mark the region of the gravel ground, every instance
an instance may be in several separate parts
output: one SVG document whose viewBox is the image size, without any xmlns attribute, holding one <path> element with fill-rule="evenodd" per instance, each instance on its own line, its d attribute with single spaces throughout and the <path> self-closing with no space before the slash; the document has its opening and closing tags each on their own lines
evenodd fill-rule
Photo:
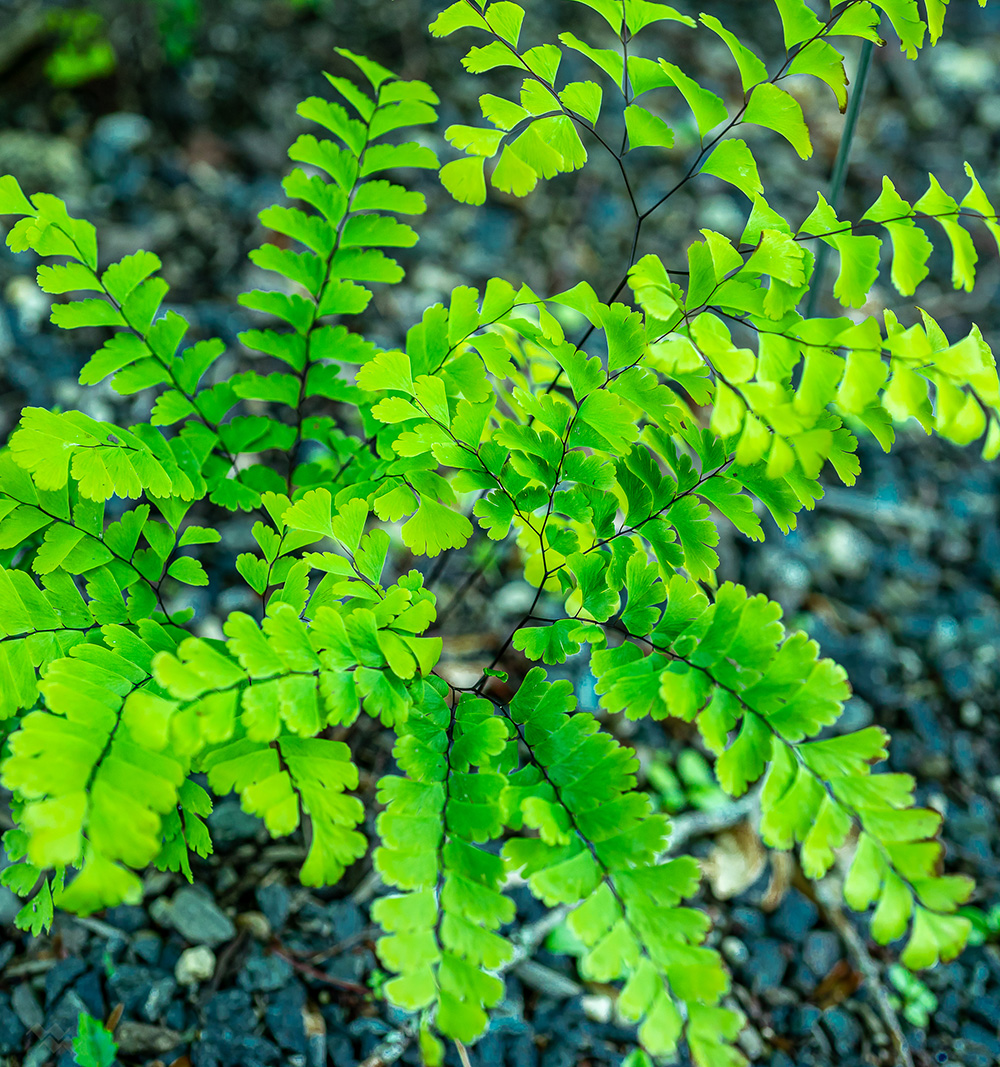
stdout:
<svg viewBox="0 0 1000 1067">
<path fill-rule="evenodd" d="M 233 297 L 260 281 L 244 254 L 260 240 L 253 213 L 279 198 L 296 101 L 324 89 L 319 70 L 339 68 L 335 44 L 370 53 L 406 76 L 428 78 L 444 99 L 442 125 L 472 117 L 472 92 L 489 88 L 457 71 L 458 46 L 428 43 L 418 0 L 396 0 L 391 24 L 375 2 L 321 3 L 312 13 L 280 0 L 235 0 L 206 12 L 191 58 L 170 66 L 133 3 L 102 3 L 120 59 L 118 74 L 69 91 L 51 89 L 43 78 L 44 38 L 16 50 L 13 29 L 0 47 L 0 169 L 67 198 L 73 208 L 96 222 L 108 257 L 147 247 L 162 255 L 174 302 L 201 330 L 232 340 L 245 324 Z M 14 901 L 0 890 L 0 1065 L 72 1063 L 66 1043 L 82 1010 L 104 1019 L 121 1006 L 117 1036 L 123 1065 L 349 1067 L 372 1055 L 405 1020 L 370 995 L 379 982 L 367 906 L 376 891 L 362 862 L 333 891 L 307 891 L 295 884 L 300 842 L 275 842 L 229 798 L 210 817 L 218 853 L 199 867 L 198 889 L 156 872 L 147 878 L 144 903 L 83 920 L 60 915 L 49 936 L 29 938 L 10 927 Z M 723 575 L 771 595 L 848 669 L 856 694 L 842 723 L 851 729 L 876 721 L 893 731 L 892 768 L 918 776 L 922 801 L 945 810 L 949 867 L 975 876 L 981 909 L 1000 901 L 997 813 L 1000 802 L 1000 468 L 939 442 L 905 434 L 889 458 L 863 449 L 863 477 L 851 492 L 835 486 L 795 534 L 753 546 L 731 536 L 723 545 Z M 908 1022 L 887 978 L 895 954 L 868 943 L 864 922 L 840 913 L 833 896 L 809 886 L 788 857 L 765 858 L 750 819 L 706 835 L 703 814 L 685 822 L 707 874 L 702 902 L 717 924 L 713 936 L 734 972 L 734 998 L 751 1020 L 742 1042 L 753 1061 L 773 1067 L 896 1064 L 891 1031 L 901 1027 L 916 1063 L 987 1067 L 1000 1062 L 1000 950 L 990 941 L 924 976 L 938 1006 L 925 1027 Z M 614 288 L 629 227 L 603 160 L 589 170 L 555 183 L 524 203 L 498 197 L 479 212 L 455 206 L 428 183 L 432 214 L 404 285 L 379 295 L 363 326 L 384 343 L 394 342 L 422 309 L 454 285 L 500 273 L 550 291 L 587 275 L 602 292 Z M 969 159 L 995 194 L 1000 145 L 1000 10 L 953 4 L 952 34 L 916 68 L 887 51 L 876 57 L 843 213 L 857 216 L 875 197 L 885 172 L 913 199 L 933 169 L 949 190 L 961 187 L 960 159 Z M 608 989 L 582 987 L 571 958 L 542 947 L 507 979 L 507 997 L 472 1057 L 475 1064 L 535 1067 L 618 1064 L 633 1046 L 631 1032 L 616 1027 Z M 74 386 L 88 338 L 54 334 L 25 263 L 0 250 L 0 437 L 9 433 L 23 404 L 76 406 L 126 422 L 143 417 L 142 400 Z M 470 670 L 524 603 L 515 561 L 502 558 L 481 579 L 451 566 L 439 576 L 442 606 L 458 591 L 465 598 L 447 619 L 446 660 L 453 673 Z M 775 206 L 808 212 L 811 189 L 824 187 L 842 122 L 828 97 L 809 85 L 801 93 L 820 119 L 810 187 L 796 158 L 777 151 L 766 159 Z M 979 286 L 969 297 L 950 292 L 945 262 L 920 294 L 921 304 L 955 333 L 972 316 L 995 344 L 1000 338 L 1000 265 L 984 241 Z M 625 723 L 621 735 L 639 751 L 651 790 L 664 793 L 663 772 L 693 740 L 685 728 Z M 684 194 L 646 235 L 651 247 L 670 247 L 690 232 L 695 200 Z M 739 205 L 723 188 L 700 187 L 697 224 L 735 230 Z M 744 23 L 766 54 L 776 39 L 746 4 L 712 5 L 734 27 Z M 357 745 L 367 753 L 363 790 L 388 767 L 390 740 L 374 728 Z M 594 706 L 593 680 L 583 661 L 566 664 L 584 708 Z M 637 181 L 649 196 L 677 179 L 652 159 Z M 542 908 L 518 889 L 518 929 L 542 918 Z M 693 48 L 677 37 L 692 65 L 720 61 L 709 40 Z M 24 26 L 36 4 L 0 2 L 0 15 Z M 542 35 L 563 6 L 549 2 L 532 12 Z M 894 303 L 881 291 L 868 310 Z"/>
</svg>

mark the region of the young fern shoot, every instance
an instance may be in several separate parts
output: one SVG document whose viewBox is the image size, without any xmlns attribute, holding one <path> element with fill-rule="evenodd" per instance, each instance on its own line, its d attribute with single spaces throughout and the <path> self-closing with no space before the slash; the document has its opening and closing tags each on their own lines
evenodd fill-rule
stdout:
<svg viewBox="0 0 1000 1067">
<path fill-rule="evenodd" d="M 895 32 L 910 59 L 943 32 L 942 0 L 846 0 L 819 17 L 803 0 L 775 0 L 786 56 L 774 71 L 712 14 L 695 19 L 655 0 L 573 0 L 578 33 L 523 47 L 523 8 L 509 0 L 459 0 L 436 16 L 431 34 L 479 33 L 462 62 L 473 74 L 509 67 L 520 84 L 514 98 L 481 96 L 485 127 L 450 126 L 445 137 L 462 154 L 439 171 L 456 200 L 482 204 L 491 188 L 516 196 L 586 164 L 589 149 L 612 154 L 635 222 L 616 291 L 599 295 L 587 280 L 548 296 L 498 277 L 427 309 L 398 349 L 383 349 L 343 325 L 404 274 L 390 250 L 415 244 L 425 197 L 401 184 L 413 168 L 439 169 L 435 152 L 402 132 L 437 120 L 434 90 L 342 49 L 359 78 L 326 75 L 336 100 L 311 97 L 298 110 L 319 129 L 294 141 L 284 204 L 259 215 L 279 238 L 250 255 L 276 282 L 239 300 L 272 321 L 239 336 L 272 369 L 219 376 L 220 339 L 189 340 L 150 251 L 102 264 L 94 229 L 48 193 L 26 196 L 12 175 L 0 178 L 0 214 L 14 217 L 7 244 L 50 261 L 37 268 L 56 326 L 110 329 L 80 379 L 151 397 L 149 421 L 125 429 L 78 413 L 26 408 L 0 462 L 0 741 L 0 780 L 15 796 L 3 883 L 27 898 L 18 923 L 38 932 L 59 907 L 82 914 L 141 897 L 139 874 L 148 864 L 192 876 L 190 854 L 208 855 L 210 795 L 234 792 L 276 837 L 312 825 L 302 883 L 329 887 L 369 850 L 350 748 L 326 735 L 370 715 L 395 732 L 395 769 L 379 782 L 374 866 L 392 892 L 373 906 L 390 1001 L 420 1015 L 424 1058 L 441 1063 L 441 1036 L 474 1043 L 502 995 L 514 908 L 503 887 L 518 872 L 543 904 L 569 906 L 585 978 L 622 984 L 617 1006 L 652 1055 L 671 1055 L 683 1041 L 698 1067 L 743 1065 L 725 965 L 704 942 L 710 920 L 690 904 L 700 873 L 691 857 L 665 858 L 671 824 L 636 786 L 637 758 L 538 665 L 501 701 L 489 680 L 510 644 L 535 663 L 558 664 L 587 647 L 606 715 L 695 722 L 723 789 L 737 797 L 761 778 L 762 838 L 775 849 L 797 849 L 806 876 L 821 879 L 848 849 L 844 896 L 883 944 L 903 938 L 902 963 L 923 969 L 962 950 L 969 922 L 955 913 L 973 889 L 967 877 L 944 872 L 939 813 L 915 806 L 911 777 L 872 771 L 887 755 L 883 728 L 817 738 L 841 716 L 849 681 L 804 633 L 785 629 L 778 604 L 717 577 L 720 524 L 762 540 L 757 501 L 786 533 L 822 494 L 819 478 L 828 463 L 847 485 L 857 478 L 856 433 L 891 447 L 896 423 L 908 420 L 994 459 L 1000 451 L 1000 386 L 993 354 L 978 328 L 953 341 L 929 315 L 863 314 L 882 272 L 908 298 L 927 275 L 934 223 L 951 248 L 955 288 L 972 289 L 977 255 L 970 226 L 1000 237 L 997 213 L 975 175 L 959 201 L 950 174 L 914 200 L 890 182 L 860 221 L 843 221 L 821 194 L 806 219 L 791 221 L 770 205 L 743 126 L 762 126 L 810 157 L 810 128 L 784 80 L 804 73 L 827 83 L 843 111 L 848 85 L 837 42 Z M 385 579 L 391 525 L 417 557 L 466 547 L 477 525 L 493 542 L 516 541 L 535 599 L 474 687 L 459 688 L 438 674 L 437 604 L 420 571 Z M 208 585 L 197 547 L 218 541 L 217 508 L 245 517 L 258 550 L 239 555 L 235 569 L 263 603 L 262 617 L 232 612 L 219 641 L 193 636 L 190 611 L 166 611 L 178 585 Z M 677 189 L 705 173 L 731 183 L 748 201 L 741 234 L 693 227 L 683 273 L 642 247 L 642 225 Z M 727 102 L 658 50 L 663 21 L 723 40 L 744 94 Z M 674 132 L 686 126 L 694 146 L 676 188 L 643 205 L 628 156 L 641 148 L 677 157 Z M 845 314 L 804 317 L 818 242 L 840 257 L 832 294 Z M 592 66 L 593 79 L 563 81 L 559 68 L 571 53 Z M 589 325 L 578 343 L 565 335 L 566 308 Z"/>
</svg>

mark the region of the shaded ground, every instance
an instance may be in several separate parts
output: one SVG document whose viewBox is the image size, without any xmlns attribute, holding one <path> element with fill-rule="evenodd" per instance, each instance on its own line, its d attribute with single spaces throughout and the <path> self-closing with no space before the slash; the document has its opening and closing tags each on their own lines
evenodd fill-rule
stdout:
<svg viewBox="0 0 1000 1067">
<path fill-rule="evenodd" d="M 253 213 L 278 199 L 298 99 L 324 90 L 320 69 L 340 69 L 335 44 L 367 52 L 405 75 L 429 79 L 444 100 L 441 125 L 470 119 L 472 93 L 489 87 L 461 73 L 455 42 L 429 43 L 416 0 L 378 3 L 329 3 L 299 12 L 283 0 L 235 0 L 207 11 L 189 59 L 167 66 L 139 4 L 104 5 L 120 60 L 118 74 L 70 91 L 49 88 L 42 69 L 50 48 L 42 34 L 19 51 L 0 48 L 0 170 L 15 172 L 27 188 L 55 191 L 98 225 L 104 254 L 115 258 L 142 245 L 162 255 L 176 305 L 201 328 L 232 340 L 245 323 L 234 295 L 259 283 L 245 252 L 260 240 Z M 86 920 L 59 917 L 51 935 L 32 940 L 6 926 L 0 944 L 0 1064 L 40 1066 L 68 1056 L 61 1044 L 81 1009 L 105 1019 L 119 1004 L 122 1063 L 273 1064 L 349 1067 L 370 1055 L 403 1020 L 369 996 L 378 979 L 366 909 L 374 888 L 362 863 L 334 890 L 315 893 L 295 886 L 299 842 L 271 842 L 258 823 L 227 799 L 211 818 L 218 854 L 199 868 L 202 893 L 169 876 L 149 875 L 145 903 Z M 937 442 L 907 436 L 888 459 L 865 449 L 863 478 L 851 492 L 835 487 L 789 538 L 772 535 L 762 548 L 732 539 L 725 545 L 723 574 L 775 597 L 849 672 L 856 692 L 843 725 L 884 724 L 895 735 L 891 767 L 917 775 L 923 801 L 945 810 L 949 865 L 976 877 L 981 908 L 1000 901 L 997 812 L 1000 802 L 1000 468 Z M 691 840 L 709 872 L 702 902 L 717 923 L 714 937 L 734 971 L 734 997 L 750 1018 L 744 1048 L 754 1060 L 774 1066 L 895 1063 L 888 1030 L 901 1025 L 917 1062 L 983 1067 L 1000 1062 L 1000 951 L 989 941 L 925 977 L 940 1006 L 922 1029 L 885 999 L 893 953 L 867 945 L 865 929 L 819 901 L 791 863 L 764 860 L 750 822 Z M 430 184 L 431 214 L 404 285 L 379 295 L 364 325 L 382 343 L 394 342 L 426 306 L 454 285 L 500 274 L 550 292 L 588 276 L 603 293 L 617 283 L 631 230 L 608 167 L 600 160 L 581 176 L 565 178 L 523 203 L 498 198 L 479 211 L 457 207 Z M 1000 14 L 956 3 L 951 37 L 915 68 L 886 50 L 874 68 L 843 214 L 856 216 L 873 201 L 885 172 L 911 200 L 922 192 L 931 168 L 950 191 L 962 188 L 960 159 L 970 159 L 994 194 L 1000 141 Z M 506 999 L 473 1061 L 519 1067 L 617 1064 L 633 1045 L 630 1032 L 615 1027 L 609 989 L 580 987 L 571 958 L 542 950 L 508 979 Z M 88 348 L 81 337 L 54 334 L 25 264 L 0 252 L 0 436 L 8 434 L 22 404 L 63 404 L 127 422 L 144 416 L 143 401 L 73 385 Z M 476 670 L 525 606 L 515 560 L 501 558 L 477 580 L 454 563 L 439 576 L 440 603 L 463 596 L 446 623 L 446 658 L 451 671 Z M 806 214 L 826 181 L 841 122 L 830 97 L 809 86 L 802 95 L 821 120 L 808 183 L 798 160 L 779 151 L 768 157 L 775 205 Z M 971 297 L 950 292 L 945 261 L 919 299 L 954 335 L 971 316 L 995 344 L 1000 337 L 997 250 L 982 241 L 980 283 Z M 698 225 L 736 231 L 742 206 L 716 185 L 678 195 L 646 234 L 649 248 L 679 248 Z M 669 767 L 692 739 L 683 729 L 622 725 L 622 737 L 640 751 L 649 789 L 670 800 Z M 389 763 L 390 740 L 373 728 L 353 741 L 364 760 L 367 791 Z M 777 38 L 755 5 L 734 5 L 725 20 L 746 23 L 766 54 Z M 638 186 L 650 198 L 680 176 L 651 158 Z M 728 69 L 709 41 L 692 48 L 677 36 L 686 63 Z M 590 674 L 583 662 L 566 665 L 585 709 L 595 704 Z M 518 925 L 538 921 L 543 910 L 520 891 Z M 27 18 L 32 4 L 0 4 L 0 17 Z M 536 18 L 539 34 L 564 6 L 549 3 Z M 10 922 L 11 900 L 0 895 L 0 921 Z M 882 981 L 860 983 L 867 965 Z M 228 580 L 221 556 L 215 578 Z"/>
</svg>

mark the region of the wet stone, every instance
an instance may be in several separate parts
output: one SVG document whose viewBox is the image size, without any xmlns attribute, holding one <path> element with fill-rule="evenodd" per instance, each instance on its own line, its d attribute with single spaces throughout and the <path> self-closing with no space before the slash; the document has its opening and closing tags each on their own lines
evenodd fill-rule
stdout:
<svg viewBox="0 0 1000 1067">
<path fill-rule="evenodd" d="M 786 941 L 799 942 L 818 921 L 818 910 L 815 905 L 799 891 L 793 888 L 788 892 L 778 908 L 769 916 L 769 925 L 772 933 Z"/>
</svg>

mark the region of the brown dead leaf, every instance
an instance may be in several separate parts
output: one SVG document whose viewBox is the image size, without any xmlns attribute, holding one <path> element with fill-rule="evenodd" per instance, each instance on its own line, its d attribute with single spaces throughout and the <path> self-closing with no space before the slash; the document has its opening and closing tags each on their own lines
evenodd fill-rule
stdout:
<svg viewBox="0 0 1000 1067">
<path fill-rule="evenodd" d="M 841 1003 L 857 991 L 863 980 L 862 974 L 852 968 L 846 959 L 839 960 L 817 986 L 812 995 L 813 1002 L 824 1011 Z"/>
<path fill-rule="evenodd" d="M 776 851 L 771 854 L 771 877 L 766 891 L 760 905 L 762 910 L 768 913 L 776 910 L 784 898 L 792 882 L 795 867 L 792 855 L 787 852 Z"/>
</svg>

